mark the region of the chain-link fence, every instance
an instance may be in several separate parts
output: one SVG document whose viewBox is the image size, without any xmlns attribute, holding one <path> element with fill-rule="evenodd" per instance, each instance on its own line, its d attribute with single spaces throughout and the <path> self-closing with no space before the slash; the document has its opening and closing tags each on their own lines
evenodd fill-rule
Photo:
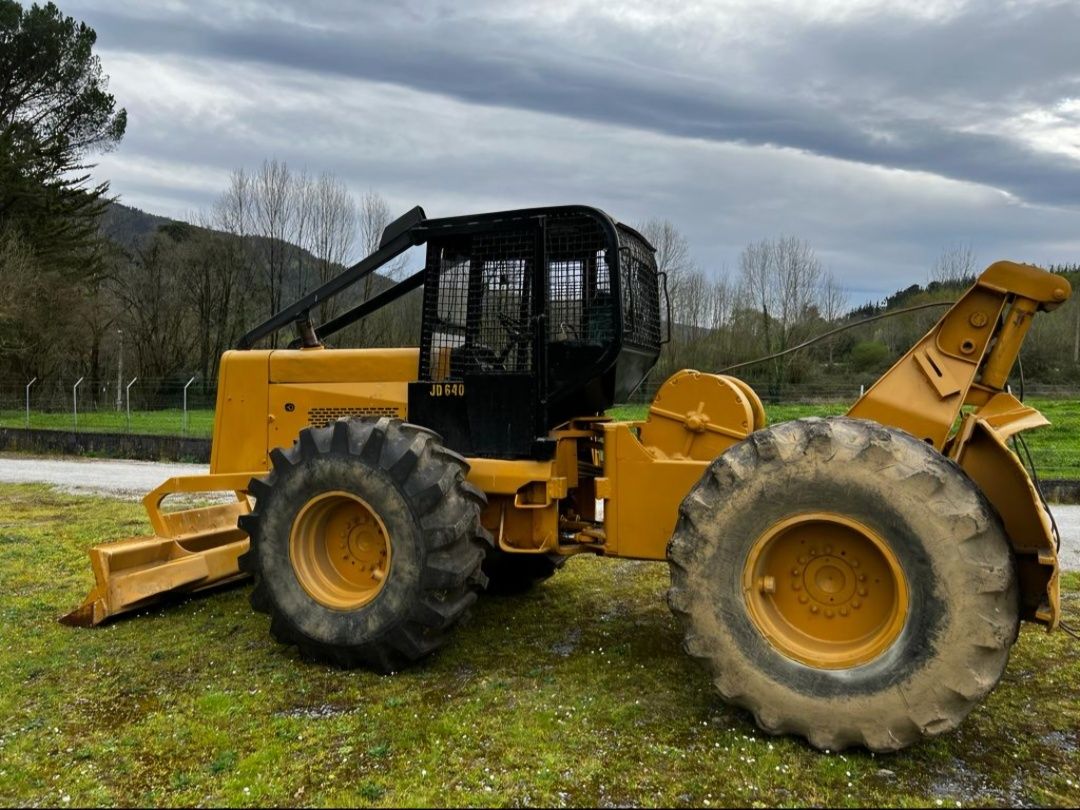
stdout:
<svg viewBox="0 0 1080 810">
<path fill-rule="evenodd" d="M 212 430 L 216 391 L 214 386 L 204 384 L 197 375 L 163 378 L 95 379 L 86 375 L 26 380 L 0 379 L 0 427 L 24 427 L 61 430 L 154 433 L 165 435 L 209 436 Z"/>
</svg>

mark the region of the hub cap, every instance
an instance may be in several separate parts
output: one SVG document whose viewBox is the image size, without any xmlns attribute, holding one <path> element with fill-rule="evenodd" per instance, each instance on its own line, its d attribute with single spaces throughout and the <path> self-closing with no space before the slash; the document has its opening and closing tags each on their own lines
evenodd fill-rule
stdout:
<svg viewBox="0 0 1080 810">
<path fill-rule="evenodd" d="M 352 493 L 334 491 L 321 494 L 307 502 L 294 519 L 290 539 L 290 560 L 299 583 L 310 596 L 325 607 L 340 610 L 354 610 L 372 601 L 385 584 L 391 560 L 391 546 L 387 529 L 379 517 L 364 500 Z"/>
<path fill-rule="evenodd" d="M 763 636 L 783 655 L 817 668 L 838 669 L 853 667 L 871 661 L 887 649 L 901 633 L 908 612 L 909 594 L 906 579 L 898 560 L 883 539 L 865 525 L 843 516 L 823 512 L 791 517 L 773 526 L 755 542 L 747 557 L 742 579 L 743 591 L 751 619 Z"/>
</svg>

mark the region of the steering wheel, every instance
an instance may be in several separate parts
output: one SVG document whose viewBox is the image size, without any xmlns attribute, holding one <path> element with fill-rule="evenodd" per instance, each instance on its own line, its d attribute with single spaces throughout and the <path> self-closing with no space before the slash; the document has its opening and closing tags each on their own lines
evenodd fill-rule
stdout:
<svg viewBox="0 0 1080 810">
<path fill-rule="evenodd" d="M 496 313 L 500 323 L 511 337 L 512 345 L 527 341 L 529 337 L 526 327 L 521 321 L 508 316 L 504 311 L 500 310 Z"/>
<path fill-rule="evenodd" d="M 503 362 L 514 348 L 521 344 L 528 344 L 532 337 L 527 328 L 527 318 L 525 323 L 508 315 L 500 309 L 496 314 L 499 321 L 506 331 L 510 339 L 499 354 L 499 361 Z"/>
</svg>

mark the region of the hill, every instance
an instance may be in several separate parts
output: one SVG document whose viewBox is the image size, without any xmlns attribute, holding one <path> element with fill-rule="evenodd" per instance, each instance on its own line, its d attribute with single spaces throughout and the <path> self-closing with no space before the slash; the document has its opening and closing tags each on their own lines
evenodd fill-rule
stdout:
<svg viewBox="0 0 1080 810">
<path fill-rule="evenodd" d="M 100 224 L 100 231 L 107 238 L 125 248 L 131 249 L 146 242 L 162 227 L 176 221 L 169 218 L 153 214 L 113 201 L 107 207 Z"/>
</svg>

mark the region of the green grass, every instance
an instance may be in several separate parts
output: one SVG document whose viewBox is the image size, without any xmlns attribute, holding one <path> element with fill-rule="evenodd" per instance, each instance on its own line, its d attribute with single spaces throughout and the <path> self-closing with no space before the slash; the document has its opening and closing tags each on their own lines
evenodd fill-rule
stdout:
<svg viewBox="0 0 1080 810">
<path fill-rule="evenodd" d="M 1025 402 L 1039 410 L 1052 422 L 1050 426 L 1026 432 L 1023 435 L 1030 449 L 1039 477 L 1051 479 L 1080 479 L 1080 402 L 1069 400 L 1057 400 L 1031 397 Z M 809 416 L 827 416 L 843 414 L 852 403 L 795 404 L 766 404 L 765 409 L 770 424 Z M 647 405 L 621 405 L 610 410 L 609 414 L 618 419 L 639 420 L 646 418 Z"/>
<path fill-rule="evenodd" d="M 1024 803 L 1076 806 L 1080 800 L 1080 662 L 1069 637 L 1025 628 L 1002 683 L 957 731 L 892 756 L 818 754 L 797 740 L 765 737 L 742 712 L 721 704 L 704 673 L 681 652 L 677 628 L 663 600 L 668 574 L 663 563 L 574 559 L 554 579 L 521 598 L 481 600 L 447 649 L 415 669 L 390 677 L 305 663 L 269 638 L 266 618 L 249 611 L 246 586 L 157 608 L 92 631 L 62 627 L 54 619 L 81 600 L 92 581 L 84 550 L 94 543 L 149 530 L 137 504 L 66 495 L 37 485 L 3 485 L 0 499 L 0 805 L 97 805 L 697 805 L 998 805 Z M 1066 612 L 1075 615 L 1080 602 L 1080 576 L 1065 577 Z"/>
<path fill-rule="evenodd" d="M 105 410 L 81 412 L 78 417 L 78 427 L 80 431 L 130 433 L 159 435 L 185 435 L 193 437 L 209 438 L 212 434 L 214 421 L 214 409 L 188 410 L 188 433 L 182 434 L 183 414 L 182 409 L 172 409 L 145 411 L 132 411 L 129 428 L 125 411 Z M 61 430 L 73 430 L 75 426 L 72 412 L 52 413 L 30 411 L 30 428 Z M 26 427 L 25 411 L 5 410 L 0 412 L 0 427 Z"/>
</svg>

